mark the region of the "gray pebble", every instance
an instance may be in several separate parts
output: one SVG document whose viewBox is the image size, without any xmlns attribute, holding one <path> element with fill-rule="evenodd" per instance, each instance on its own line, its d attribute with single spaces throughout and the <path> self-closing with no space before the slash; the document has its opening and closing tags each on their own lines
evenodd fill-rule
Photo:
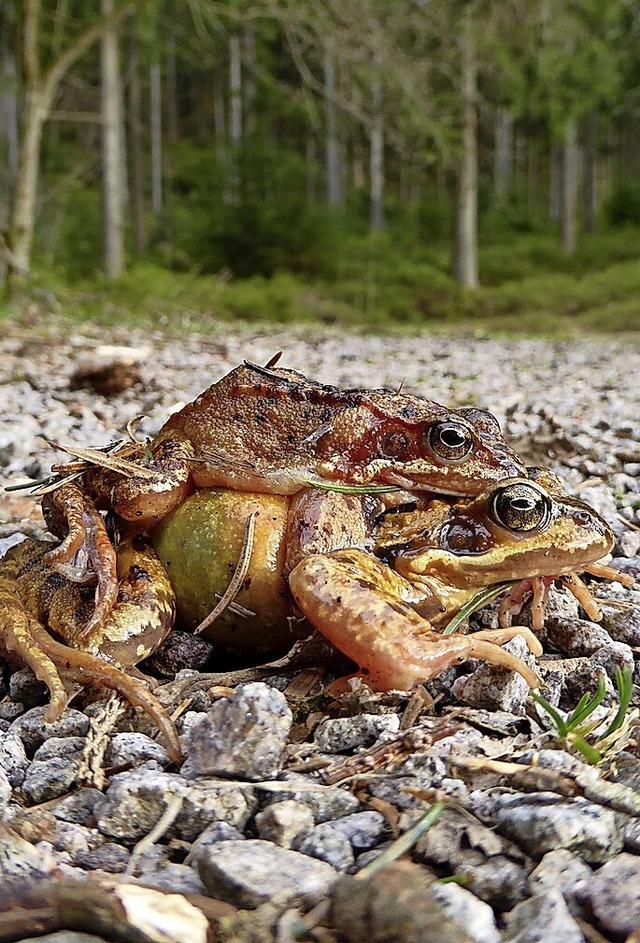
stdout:
<svg viewBox="0 0 640 943">
<path fill-rule="evenodd" d="M 585 943 L 585 937 L 569 911 L 561 892 L 552 888 L 518 904 L 508 916 L 504 939 L 505 943 Z"/>
<path fill-rule="evenodd" d="M 326 863 L 291 850 L 281 848 L 269 842 L 256 839 L 243 842 L 221 842 L 204 850 L 198 858 L 198 869 L 203 882 L 211 895 L 243 908 L 253 909 L 264 903 L 270 902 L 278 906 L 297 903 L 312 905 L 326 895 L 338 876 L 337 872 Z"/>
<path fill-rule="evenodd" d="M 463 703 L 476 707 L 492 710 L 501 710 L 520 715 L 524 714 L 530 688 L 521 675 L 503 668 L 483 664 L 470 675 L 463 675 L 455 680 L 452 687 L 453 696 Z M 517 636 L 502 647 L 529 664 L 534 664 L 524 639 Z"/>
<path fill-rule="evenodd" d="M 142 769 L 114 776 L 104 798 L 95 809 L 100 831 L 111 837 L 137 840 L 153 828 L 175 795 L 182 796 L 182 807 L 168 833 L 192 842 L 212 821 L 222 820 L 242 830 L 252 812 L 255 803 L 250 789 L 219 780 L 209 780 L 196 783 L 188 783 L 178 775 Z"/>
<path fill-rule="evenodd" d="M 607 604 L 606 600 L 598 600 L 603 614 L 603 624 L 612 638 L 616 641 L 635 647 L 640 646 L 640 605 L 630 605 L 623 608 Z"/>
<path fill-rule="evenodd" d="M 576 892 L 591 875 L 593 871 L 584 861 L 565 848 L 550 851 L 545 854 L 538 865 L 529 876 L 528 885 L 532 895 L 543 894 L 551 890 L 556 889 L 562 893 L 571 912 L 575 915 L 581 914 L 582 909 L 576 900 Z"/>
<path fill-rule="evenodd" d="M 46 685 L 36 677 L 31 668 L 25 667 L 17 670 L 11 675 L 9 682 L 9 692 L 12 699 L 16 702 L 22 703 L 28 708 L 37 705 L 43 705 L 48 700 L 48 691 Z"/>
<path fill-rule="evenodd" d="M 598 624 L 581 619 L 551 618 L 546 621 L 547 638 L 563 652 L 569 655 L 578 657 L 590 655 L 599 649 L 611 643 L 611 638 L 605 628 Z"/>
<path fill-rule="evenodd" d="M 581 901 L 588 905 L 600 924 L 606 932 L 625 937 L 630 934 L 640 926 L 640 857 L 625 852 L 614 857 L 600 868 L 578 891 L 578 896 Z"/>
<path fill-rule="evenodd" d="M 188 866 L 171 862 L 163 862 L 161 867 L 154 863 L 147 868 L 142 867 L 138 875 L 138 880 L 146 886 L 164 890 L 174 894 L 180 894 L 187 895 L 191 894 L 206 895 L 207 891 L 196 870 Z"/>
<path fill-rule="evenodd" d="M 311 810 L 316 824 L 325 821 L 331 821 L 348 814 L 360 811 L 360 802 L 351 792 L 338 787 L 322 786 L 301 777 L 294 781 L 285 781 L 273 783 L 260 783 L 254 787 L 261 804 L 265 806 L 271 803 L 291 799 L 307 807 Z"/>
<path fill-rule="evenodd" d="M 87 734 L 89 726 L 89 719 L 85 714 L 74 709 L 67 708 L 60 719 L 51 724 L 44 722 L 44 707 L 33 707 L 13 722 L 10 729 L 21 738 L 28 753 L 33 752 L 51 737 L 69 737 L 76 736 L 83 737 Z"/>
<path fill-rule="evenodd" d="M 640 531 L 630 530 L 626 530 L 616 539 L 615 553 L 620 556 L 628 558 L 632 558 L 640 553 Z"/>
<path fill-rule="evenodd" d="M 400 719 L 398 715 L 394 714 L 363 714 L 350 717 L 330 718 L 320 723 L 314 734 L 314 741 L 322 752 L 329 753 L 339 753 L 348 752 L 359 747 L 365 747 L 374 744 L 383 733 L 389 732 L 394 733 L 399 730 Z"/>
<path fill-rule="evenodd" d="M 88 818 L 93 815 L 95 807 L 103 798 L 102 792 L 95 787 L 80 787 L 54 805 L 51 811 L 53 816 L 62 820 L 79 824 L 85 824 Z"/>
<path fill-rule="evenodd" d="M 80 768 L 81 754 L 85 744 L 84 737 L 52 737 L 39 748 L 32 763 L 28 766 L 22 785 L 22 792 L 30 804 L 39 804 L 67 793 L 73 785 Z"/>
<path fill-rule="evenodd" d="M 297 838 L 294 842 L 294 849 L 302 853 L 326 862 L 339 871 L 345 871 L 351 868 L 355 861 L 352 845 L 346 836 L 335 829 L 333 823 L 327 822 L 316 826 L 309 832 Z"/>
<path fill-rule="evenodd" d="M 169 765 L 170 760 L 166 750 L 161 744 L 145 734 L 136 732 L 124 732 L 115 734 L 110 741 L 105 754 L 104 765 L 108 767 L 116 767 L 129 764 L 135 767 L 151 759 L 155 760 L 160 766 Z"/>
<path fill-rule="evenodd" d="M 0 809 L 4 808 L 11 800 L 12 796 L 12 786 L 10 781 L 4 770 L 0 769 Z"/>
<path fill-rule="evenodd" d="M 9 730 L 4 734 L 0 736 L 0 767 L 4 772 L 12 786 L 18 787 L 22 784 L 29 762 L 27 758 L 25 748 L 22 740 L 14 730 Z"/>
<path fill-rule="evenodd" d="M 621 850 L 623 842 L 620 824 L 612 811 L 579 798 L 568 800 L 551 793 L 541 792 L 532 795 L 516 796 L 506 794 L 494 796 L 492 818 L 501 832 L 510 837 L 531 853 L 538 855 L 560 848 L 571 850 L 590 863 L 604 862 Z"/>
<path fill-rule="evenodd" d="M 74 859 L 75 865 L 88 871 L 99 870 L 111 873 L 122 873 L 126 868 L 130 855 L 128 849 L 113 842 L 105 842 L 98 847 L 76 855 Z"/>
<path fill-rule="evenodd" d="M 443 906 L 446 915 L 453 923 L 458 925 L 465 930 L 472 943 L 501 943 L 501 937 L 497 929 L 493 910 L 489 905 L 479 899 L 467 889 L 454 883 L 440 883 L 436 881 L 429 886 L 436 900 Z"/>
<path fill-rule="evenodd" d="M 332 828 L 346 837 L 351 844 L 356 854 L 371 849 L 380 843 L 387 828 L 386 820 L 382 814 L 373 810 L 369 810 L 345 816 L 331 823 Z"/>
<path fill-rule="evenodd" d="M 286 747 L 293 720 L 291 712 L 282 693 L 262 682 L 240 685 L 232 697 L 221 699 L 206 713 L 188 727 L 183 737 L 183 744 L 186 760 L 181 770 L 182 775 L 192 779 L 201 776 L 217 775 L 256 781 L 276 778 L 284 763 Z"/>
<path fill-rule="evenodd" d="M 290 848 L 294 840 L 300 835 L 311 831 L 314 825 L 314 818 L 312 812 L 307 806 L 293 800 L 284 800 L 269 805 L 254 818 L 259 838 L 273 842 L 283 848 Z"/>
</svg>

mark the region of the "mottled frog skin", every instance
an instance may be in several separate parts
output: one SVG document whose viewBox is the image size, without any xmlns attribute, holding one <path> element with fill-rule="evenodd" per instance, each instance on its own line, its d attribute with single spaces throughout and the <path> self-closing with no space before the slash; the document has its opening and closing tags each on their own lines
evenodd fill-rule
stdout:
<svg viewBox="0 0 640 943">
<path fill-rule="evenodd" d="M 542 576 L 559 576 L 587 568 L 610 550 L 614 539 L 606 523 L 584 503 L 529 479 L 515 478 L 493 487 L 473 499 L 435 499 L 414 510 L 376 516 L 373 504 L 366 515 L 356 496 L 335 494 L 330 523 L 308 518 L 307 523 L 324 530 L 329 549 L 334 541 L 330 527 L 339 529 L 345 541 L 351 532 L 350 548 L 301 556 L 296 536 L 287 531 L 291 521 L 287 496 L 245 494 L 227 490 L 196 492 L 156 532 L 157 557 L 143 537 L 125 541 L 119 550 L 120 573 L 118 601 L 105 623 L 87 640 L 83 632 L 91 592 L 46 568 L 43 545 L 30 541 L 13 549 L 0 565 L 1 630 L 4 647 L 26 661 L 50 687 L 59 707 L 65 690 L 59 676 L 68 677 L 65 646 L 55 643 L 62 652 L 43 644 L 43 623 L 63 642 L 73 647 L 76 669 L 87 656 L 94 671 L 98 657 L 129 666 L 145 658 L 166 636 L 172 625 L 175 600 L 182 620 L 192 624 L 205 616 L 228 586 L 250 515 L 256 522 L 249 568 L 235 602 L 252 609 L 254 617 L 237 616 L 228 610 L 210 629 L 210 638 L 235 650 L 273 650 L 291 640 L 291 616 L 304 614 L 309 622 L 358 664 L 368 684 L 377 689 L 407 688 L 473 656 L 518 671 L 532 687 L 539 682 L 533 670 L 499 646 L 517 634 L 523 634 L 534 654 L 541 651 L 530 631 L 517 626 L 465 635 L 442 636 L 439 631 L 478 591 L 498 583 Z"/>
<path fill-rule="evenodd" d="M 67 482 L 46 499 L 43 508 L 51 532 L 65 539 L 47 560 L 66 576 L 81 579 L 94 572 L 98 580 L 96 609 L 85 630 L 89 636 L 107 616 L 117 597 L 116 556 L 97 509 L 107 510 L 141 530 L 150 531 L 196 489 L 225 487 L 240 491 L 293 495 L 312 487 L 404 488 L 456 495 L 477 495 L 488 483 L 526 473 L 517 455 L 504 443 L 498 422 L 489 412 L 474 408 L 450 409 L 424 398 L 387 390 L 342 390 L 313 381 L 294 371 L 245 363 L 232 371 L 167 420 L 147 450 L 141 446 L 134 460 L 141 473 L 126 476 L 98 465 L 79 479 Z"/>
</svg>

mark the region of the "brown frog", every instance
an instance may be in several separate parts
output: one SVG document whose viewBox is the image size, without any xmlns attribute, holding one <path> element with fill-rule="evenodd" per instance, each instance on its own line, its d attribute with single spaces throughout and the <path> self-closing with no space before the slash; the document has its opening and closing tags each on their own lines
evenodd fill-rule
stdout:
<svg viewBox="0 0 640 943">
<path fill-rule="evenodd" d="M 90 574 L 97 576 L 97 605 L 86 629 L 89 636 L 108 614 L 117 596 L 116 556 L 97 508 L 106 509 L 138 529 L 149 531 L 196 489 L 217 487 L 290 496 L 313 487 L 335 489 L 404 488 L 456 495 L 476 494 L 490 482 L 525 473 L 521 462 L 503 441 L 498 423 L 489 412 L 469 407 L 455 411 L 423 398 L 389 390 L 342 390 L 313 381 L 294 371 L 245 363 L 233 370 L 167 421 L 147 450 L 140 445 L 128 465 L 128 474 L 105 467 L 92 467 L 79 480 L 67 481 L 47 498 L 43 509 L 51 531 L 65 540 L 47 556 L 50 563 L 74 580 Z M 312 535 L 304 552 L 315 549 Z"/>
<path fill-rule="evenodd" d="M 89 587 L 75 586 L 43 564 L 43 546 L 28 542 L 10 551 L 0 566 L 0 634 L 4 648 L 31 666 L 52 691 L 51 717 L 59 715 L 66 699 L 65 684 L 78 681 L 115 687 L 146 708 L 163 727 L 175 755 L 177 740 L 167 729 L 166 715 L 140 693 L 141 683 L 102 658 L 127 666 L 142 660 L 165 638 L 173 620 L 174 590 L 190 621 L 198 621 L 225 590 L 246 533 L 246 521 L 257 518 L 249 564 L 233 604 L 252 605 L 255 617 L 225 611 L 221 634 L 214 623 L 211 635 L 230 647 L 249 648 L 250 636 L 236 644 L 250 622 L 256 649 L 263 650 L 282 644 L 286 637 L 271 637 L 269 627 L 295 614 L 288 591 L 310 623 L 358 665 L 368 684 L 377 689 L 408 688 L 472 657 L 518 671 L 532 688 L 540 682 L 534 670 L 499 646 L 516 635 L 523 635 L 535 655 L 542 650 L 529 629 L 515 626 L 463 635 L 441 635 L 440 630 L 478 591 L 498 583 L 565 574 L 587 569 L 610 550 L 614 538 L 605 522 L 587 505 L 529 479 L 515 478 L 493 487 L 475 498 L 450 501 L 435 498 L 416 510 L 383 515 L 374 526 L 375 554 L 359 547 L 300 557 L 299 546 L 288 557 L 287 530 L 290 520 L 287 497 L 222 491 L 196 492 L 156 532 L 159 563 L 144 537 L 136 536 L 119 548 L 121 576 L 118 603 L 89 643 L 83 630 Z M 353 512 L 357 530 L 361 523 L 360 509 L 348 506 L 352 495 L 335 495 L 334 511 L 343 500 L 342 527 Z M 75 651 L 50 637 L 39 620 L 43 621 Z M 196 587 L 195 602 L 185 594 L 191 581 Z M 202 572 L 193 566 L 200 557 L 208 563 Z M 202 597 L 203 571 L 210 580 Z M 199 521 L 206 525 L 199 534 L 195 528 Z"/>
</svg>

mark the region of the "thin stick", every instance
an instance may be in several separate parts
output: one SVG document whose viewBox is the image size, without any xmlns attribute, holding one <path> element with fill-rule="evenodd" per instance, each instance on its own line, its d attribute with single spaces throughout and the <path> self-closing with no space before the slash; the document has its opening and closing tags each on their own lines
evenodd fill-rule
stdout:
<svg viewBox="0 0 640 943">
<path fill-rule="evenodd" d="M 215 607 L 195 629 L 194 633 L 199 634 L 209 627 L 229 606 L 239 592 L 249 570 L 253 548 L 256 512 L 254 511 L 248 516 L 245 533 L 238 561 L 229 585 Z"/>
</svg>

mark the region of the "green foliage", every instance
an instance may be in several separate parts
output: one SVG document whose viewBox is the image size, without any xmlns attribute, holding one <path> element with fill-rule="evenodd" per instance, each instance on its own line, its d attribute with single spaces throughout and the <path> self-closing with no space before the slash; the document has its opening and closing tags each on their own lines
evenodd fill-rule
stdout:
<svg viewBox="0 0 640 943">
<path fill-rule="evenodd" d="M 629 224 L 640 225 L 640 182 L 634 179 L 618 181 L 614 186 L 605 204 L 605 212 L 609 222 L 613 226 L 623 226 Z"/>
<path fill-rule="evenodd" d="M 270 276 L 277 272 L 289 271 L 293 273 L 331 277 L 334 271 L 340 224 L 325 209 L 301 199 L 305 184 L 305 167 L 295 152 L 268 147 L 249 141 L 239 150 L 233 171 L 217 162 L 213 148 L 181 149 L 180 173 L 174 180 L 174 192 L 180 199 L 175 198 L 168 223 L 172 236 L 174 262 L 206 274 L 228 269 L 235 277 Z"/>
<path fill-rule="evenodd" d="M 616 686 L 618 694 L 618 705 L 614 715 L 605 729 L 592 736 L 603 723 L 599 720 L 593 720 L 592 715 L 605 697 L 606 689 L 604 675 L 599 676 L 597 691 L 593 694 L 585 693 L 567 719 L 541 695 L 534 691 L 531 696 L 553 721 L 559 738 L 579 751 L 589 763 L 597 764 L 602 761 L 606 753 L 612 751 L 616 746 L 620 749 L 621 740 L 627 734 L 631 721 L 635 719 L 629 712 L 633 689 L 633 673 L 630 668 L 616 669 Z"/>
</svg>

